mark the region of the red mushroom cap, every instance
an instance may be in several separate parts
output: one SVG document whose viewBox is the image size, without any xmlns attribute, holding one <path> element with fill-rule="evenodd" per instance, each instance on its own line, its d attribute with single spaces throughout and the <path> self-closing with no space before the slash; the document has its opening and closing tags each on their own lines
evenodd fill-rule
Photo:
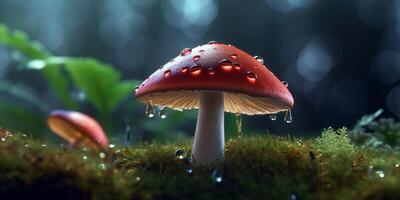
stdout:
<svg viewBox="0 0 400 200">
<path fill-rule="evenodd" d="M 191 49 L 185 49 L 175 58 L 161 67 L 142 83 L 136 91 L 136 96 L 140 101 L 150 104 L 169 107 L 175 109 L 190 109 L 199 107 L 199 95 L 201 91 L 220 91 L 224 92 L 224 97 L 225 111 L 250 115 L 275 113 L 292 108 L 294 103 L 293 97 L 286 87 L 267 67 L 250 55 L 234 46 L 214 43 L 210 43 Z"/>
<path fill-rule="evenodd" d="M 87 115 L 73 111 L 57 110 L 50 113 L 47 122 L 49 127 L 53 131 L 58 135 L 68 141 L 69 143 L 74 144 L 78 143 L 82 145 L 94 148 L 99 148 L 108 149 L 108 140 L 102 128 L 96 120 Z"/>
</svg>

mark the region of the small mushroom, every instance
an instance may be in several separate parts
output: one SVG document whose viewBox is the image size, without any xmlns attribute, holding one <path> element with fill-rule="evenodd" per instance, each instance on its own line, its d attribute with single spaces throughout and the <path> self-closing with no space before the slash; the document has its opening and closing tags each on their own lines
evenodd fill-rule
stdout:
<svg viewBox="0 0 400 200">
<path fill-rule="evenodd" d="M 192 155 L 195 162 L 201 165 L 207 166 L 214 162 L 223 160 L 224 156 L 224 111 L 237 114 L 256 115 L 273 114 L 283 111 L 288 111 L 293 107 L 294 101 L 291 94 L 286 87 L 260 60 L 233 46 L 213 42 L 189 50 L 185 49 L 176 57 L 155 72 L 136 89 L 136 98 L 147 105 L 167 107 L 178 110 L 191 109 L 199 109 L 196 129 L 192 151 Z"/>
<path fill-rule="evenodd" d="M 83 114 L 79 112 L 62 110 L 55 110 L 49 114 L 47 121 L 48 125 L 53 132 L 66 140 L 74 146 L 84 146 L 93 148 L 98 149 L 108 149 L 108 140 L 102 128 L 96 120 L 87 115 Z"/>
</svg>

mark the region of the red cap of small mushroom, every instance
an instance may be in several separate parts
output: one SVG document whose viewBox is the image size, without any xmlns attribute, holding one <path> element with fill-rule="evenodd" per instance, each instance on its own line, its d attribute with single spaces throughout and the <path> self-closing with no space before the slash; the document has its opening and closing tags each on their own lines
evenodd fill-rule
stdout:
<svg viewBox="0 0 400 200">
<path fill-rule="evenodd" d="M 224 91 L 225 111 L 234 113 L 238 113 L 251 115 L 258 114 L 267 114 L 274 113 L 292 108 L 294 103 L 293 97 L 287 88 L 263 63 L 261 59 L 257 59 L 243 51 L 233 46 L 214 42 L 191 49 L 185 49 L 175 58 L 161 67 L 142 83 L 136 91 L 136 97 L 142 102 L 179 109 L 185 109 L 198 108 L 199 101 L 196 95 L 196 91 Z"/>
<path fill-rule="evenodd" d="M 108 149 L 108 140 L 102 128 L 96 120 L 87 115 L 78 112 L 72 111 L 61 110 L 57 110 L 50 113 L 47 122 L 49 127 L 53 131 L 58 135 L 66 140 L 70 143 L 76 145 L 81 145 L 90 147 L 95 148 L 99 148 Z"/>
</svg>

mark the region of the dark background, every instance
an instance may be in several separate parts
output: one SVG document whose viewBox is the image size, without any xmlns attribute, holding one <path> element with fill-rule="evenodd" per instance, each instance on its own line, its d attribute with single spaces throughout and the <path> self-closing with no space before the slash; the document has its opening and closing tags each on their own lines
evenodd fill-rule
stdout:
<svg viewBox="0 0 400 200">
<path fill-rule="evenodd" d="M 385 108 L 384 116 L 400 118 L 400 0 L 258 0 L 250 1 L 228 0 L 167 0 L 163 1 L 149 0 L 93 0 L 89 1 L 75 0 L 1 0 L 0 5 L 0 21 L 15 29 L 19 29 L 28 33 L 32 39 L 37 40 L 56 55 L 92 57 L 115 66 L 122 72 L 124 79 L 144 79 L 161 65 L 177 55 L 181 49 L 206 43 L 211 40 L 234 45 L 252 54 L 262 56 L 266 65 L 282 80 L 287 81 L 295 99 L 292 124 L 284 124 L 281 113 L 277 122 L 271 122 L 268 116 L 246 116 L 244 127 L 249 130 L 263 131 L 267 129 L 274 133 L 309 136 L 328 126 L 336 127 L 347 126 L 351 127 L 362 115 L 374 112 L 380 108 Z M 12 52 L 0 46 L 0 78 L 24 83 L 40 96 L 47 101 L 53 101 L 48 88 L 39 77 L 28 72 L 19 71 L 14 65 Z M 194 131 L 195 119 L 189 118 L 187 130 Z"/>
</svg>

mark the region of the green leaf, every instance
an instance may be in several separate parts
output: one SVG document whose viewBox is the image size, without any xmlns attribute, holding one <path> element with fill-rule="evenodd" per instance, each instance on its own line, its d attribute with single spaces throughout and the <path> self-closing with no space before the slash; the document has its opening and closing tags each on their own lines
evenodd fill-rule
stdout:
<svg viewBox="0 0 400 200">
<path fill-rule="evenodd" d="M 21 131 L 23 131 L 26 133 L 34 133 L 39 134 L 46 129 L 45 118 L 36 113 L 28 109 L 23 107 L 20 105 L 16 105 L 9 102 L 5 100 L 0 98 L 0 127 Z"/>
<path fill-rule="evenodd" d="M 4 81 L 0 81 L 0 92 L 6 93 L 30 103 L 43 112 L 48 112 L 50 108 L 40 99 L 31 92 L 30 92 L 28 88 L 23 85 L 19 84 L 19 85 L 9 83 L 9 82 Z"/>
<path fill-rule="evenodd" d="M 120 102 L 128 96 L 131 95 L 132 95 L 133 98 L 133 88 L 140 83 L 140 82 L 136 80 L 131 80 L 133 81 L 122 81 L 117 84 L 115 88 L 113 93 L 114 93 L 110 98 L 110 103 L 111 109 L 114 109 L 118 104 Z"/>
<path fill-rule="evenodd" d="M 109 114 L 112 108 L 111 100 L 113 97 L 116 86 L 117 87 L 120 75 L 110 66 L 100 63 L 95 60 L 91 59 L 69 59 L 66 64 L 66 69 L 69 73 L 76 87 L 80 89 L 85 93 L 88 100 L 90 102 L 103 114 Z"/>
<path fill-rule="evenodd" d="M 0 25 L 0 43 L 4 44 L 6 46 L 13 48 L 18 51 L 22 53 L 26 56 L 31 59 L 44 59 L 50 56 L 51 56 L 51 54 L 45 50 L 43 46 L 40 44 L 36 42 L 30 41 L 27 35 L 24 33 L 20 31 L 10 31 L 5 25 L 1 24 Z"/>
<path fill-rule="evenodd" d="M 79 106 L 75 101 L 74 102 L 70 96 L 69 89 L 69 81 L 67 77 L 62 73 L 62 69 L 60 65 L 52 64 L 54 65 L 50 65 L 42 70 L 42 74 L 43 76 L 46 80 L 52 90 L 62 103 L 69 109 L 74 110 L 78 110 Z"/>
</svg>

